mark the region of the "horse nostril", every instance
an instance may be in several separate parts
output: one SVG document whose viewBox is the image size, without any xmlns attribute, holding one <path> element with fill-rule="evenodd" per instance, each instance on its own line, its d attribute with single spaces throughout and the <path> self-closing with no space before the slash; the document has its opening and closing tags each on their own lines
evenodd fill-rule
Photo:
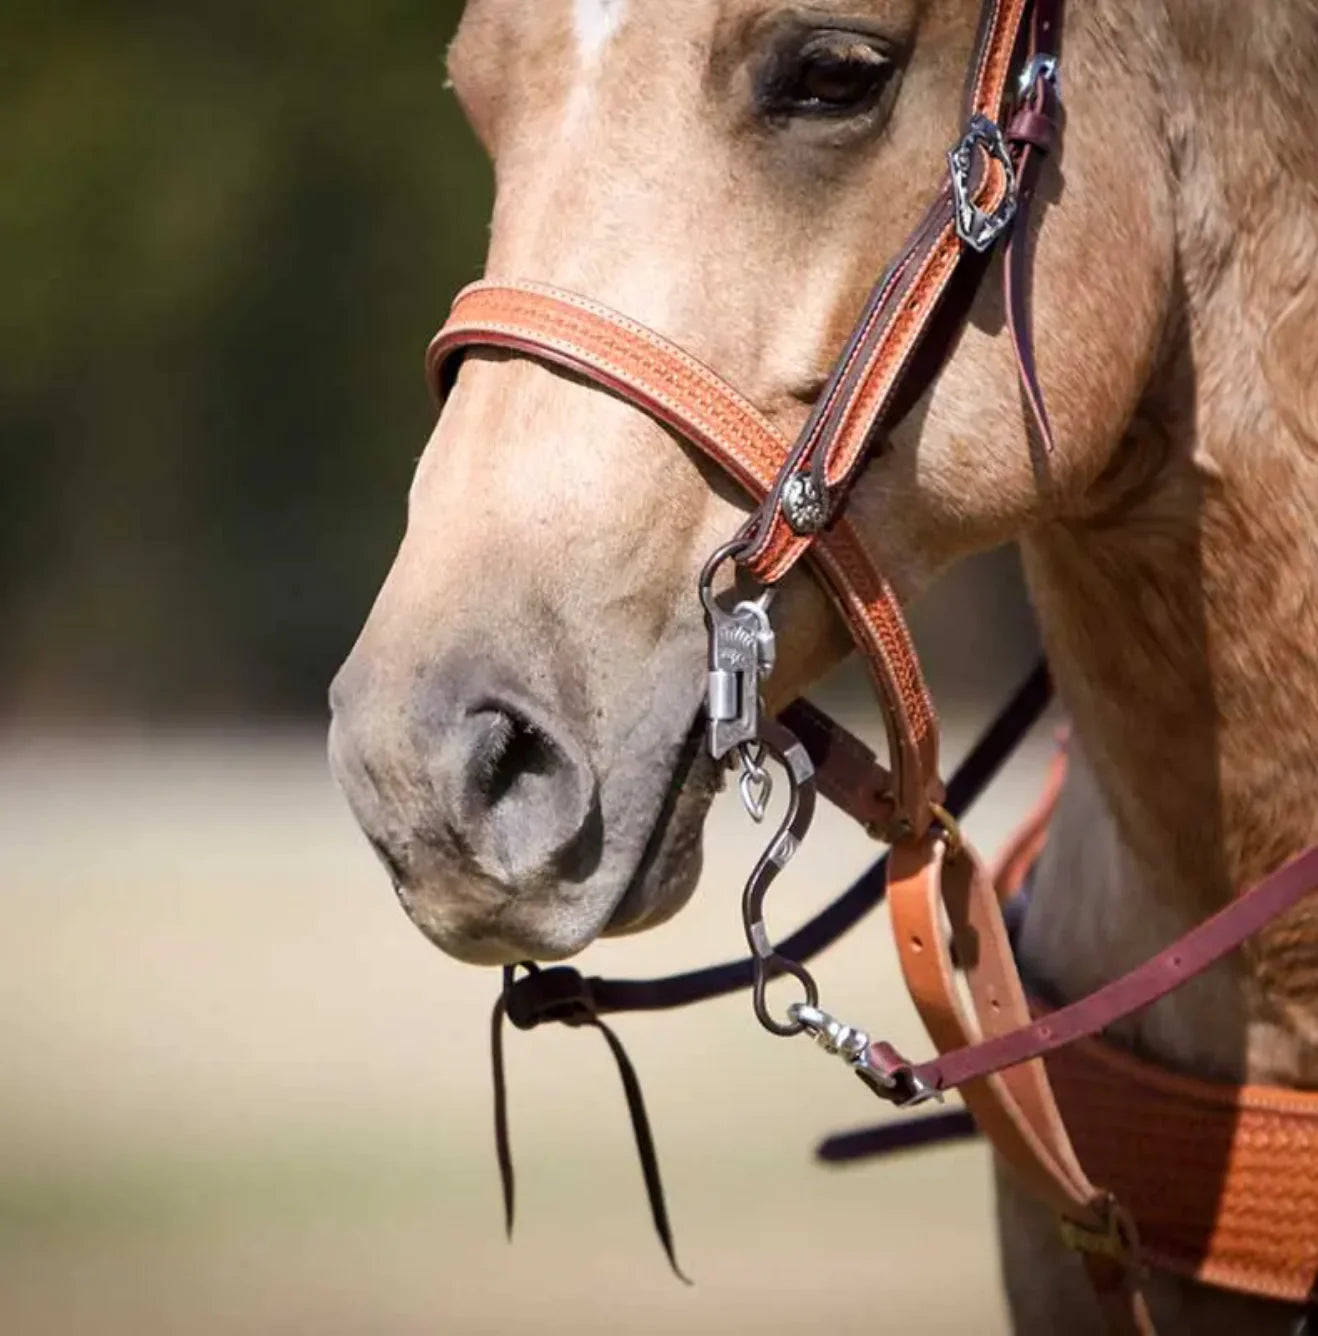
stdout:
<svg viewBox="0 0 1318 1336">
<path fill-rule="evenodd" d="M 475 717 L 487 726 L 473 753 L 470 776 L 474 788 L 488 809 L 515 795 L 519 785 L 524 786 L 535 777 L 551 777 L 565 765 L 565 759 L 553 741 L 531 722 L 515 712 L 496 709 L 479 711 Z"/>
<path fill-rule="evenodd" d="M 595 775 L 583 748 L 566 727 L 550 716 L 539 716 L 530 705 L 486 697 L 469 710 L 445 754 L 458 764 L 451 777 L 459 782 L 455 834 L 488 874 L 514 882 L 542 875 L 566 875 L 577 863 L 597 857 L 591 837 L 598 794 Z"/>
</svg>

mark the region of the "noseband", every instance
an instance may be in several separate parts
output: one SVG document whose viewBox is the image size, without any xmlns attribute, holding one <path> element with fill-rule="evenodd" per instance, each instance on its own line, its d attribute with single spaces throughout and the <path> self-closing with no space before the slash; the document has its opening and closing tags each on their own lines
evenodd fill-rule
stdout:
<svg viewBox="0 0 1318 1336">
<path fill-rule="evenodd" d="M 749 983 L 757 1018 L 775 1035 L 811 1034 L 887 1102 L 911 1107 L 959 1087 L 979 1126 L 1029 1189 L 1056 1211 L 1066 1242 L 1080 1254 L 1113 1332 L 1152 1331 L 1139 1286 L 1135 1226 L 1113 1196 L 1089 1181 L 1070 1143 L 1041 1056 L 1104 1029 L 1201 972 L 1306 894 L 1318 879 L 1318 850 L 1310 850 L 1139 968 L 1084 999 L 1040 1017 L 1031 1013 L 993 882 L 958 830 L 955 815 L 1038 714 L 1048 695 L 1039 676 L 972 760 L 974 775 L 945 788 L 939 776 L 937 721 L 897 598 L 846 512 L 851 487 L 943 366 L 999 246 L 1007 321 L 1034 440 L 1045 459 L 1054 444 L 1031 345 L 1028 242 L 1040 165 L 1057 144 L 1060 109 L 1058 71 L 1062 0 L 985 0 L 967 80 L 963 135 L 948 153 L 945 184 L 873 290 L 804 427 L 793 442 L 716 372 L 651 329 L 588 298 L 532 282 L 480 282 L 462 291 L 428 352 L 428 376 L 442 403 L 471 347 L 501 349 L 570 372 L 632 403 L 700 449 L 753 496 L 757 506 L 739 532 L 709 558 L 698 584 L 709 632 L 708 745 L 714 759 L 738 767 L 742 800 L 757 822 L 765 815 L 772 757 L 788 776 L 788 813 L 747 881 L 742 907 L 750 961 L 650 984 L 581 979 L 574 971 L 548 970 L 510 984 L 496 1014 L 496 1054 L 503 1012 L 527 1028 L 545 1018 L 602 1027 L 622 1067 L 660 1233 L 673 1256 L 638 1086 L 601 1012 L 678 1005 Z M 882 895 L 873 876 L 795 939 L 776 948 L 764 924 L 764 896 L 808 833 L 818 790 L 888 844 L 887 889 L 905 979 L 940 1056 L 918 1064 L 825 1012 L 804 959 L 860 916 Z M 883 709 L 889 765 L 813 707 L 799 701 L 776 719 L 764 714 L 760 690 L 774 663 L 773 592 L 803 558 L 826 591 L 867 664 Z M 772 1013 L 764 993 L 769 979 L 794 976 L 803 994 L 781 1017 Z M 737 601 L 718 593 L 730 563 L 759 586 L 758 596 Z M 510 1219 L 511 1183 L 501 1076 L 497 1082 L 501 1151 Z M 960 999 L 958 971 L 969 985 L 973 1015 Z"/>
</svg>

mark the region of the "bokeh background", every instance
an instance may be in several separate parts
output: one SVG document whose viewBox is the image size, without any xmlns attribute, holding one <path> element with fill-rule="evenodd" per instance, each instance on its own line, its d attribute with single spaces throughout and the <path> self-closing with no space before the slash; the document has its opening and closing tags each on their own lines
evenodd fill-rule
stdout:
<svg viewBox="0 0 1318 1336">
<path fill-rule="evenodd" d="M 977 1145 L 838 1172 L 810 1163 L 817 1137 L 882 1115 L 860 1088 L 804 1044 L 784 1045 L 759 1032 L 742 997 L 690 1013 L 620 1022 L 646 1083 L 690 1291 L 670 1279 L 652 1239 L 617 1082 L 603 1047 L 585 1033 L 540 1033 L 509 1044 L 523 1216 L 515 1247 L 502 1240 L 488 1120 L 486 1021 L 496 979 L 441 958 L 406 923 L 329 781 L 323 757 L 324 693 L 382 578 L 401 530 L 407 478 L 432 423 L 420 358 L 456 287 L 479 274 L 490 196 L 490 173 L 444 86 L 443 55 L 462 6 L 455 0 L 325 0 L 316 7 L 196 0 L 184 7 L 133 0 L 11 0 L 0 11 L 0 1186 L 0 1332 L 13 1336 L 293 1333 L 636 1332 L 1000 1332 L 986 1155 Z M 917 630 L 946 719 L 951 760 L 1033 656 L 1033 631 L 1009 552 L 967 566 L 917 609 Z M 587 962 L 596 972 L 659 973 L 737 954 L 736 889 L 756 847 L 734 803 L 713 813 L 705 884 L 689 912 L 644 940 L 603 944 Z M 903 1041 L 920 1043 L 879 916 L 820 965 L 835 1008 Z M 786 932 L 873 856 L 863 838 L 830 817 L 778 902 Z M 971 824 L 987 846 L 1025 806 L 1048 746 L 1038 740 Z M 857 727 L 874 729 L 854 675 L 843 670 L 823 693 Z"/>
</svg>

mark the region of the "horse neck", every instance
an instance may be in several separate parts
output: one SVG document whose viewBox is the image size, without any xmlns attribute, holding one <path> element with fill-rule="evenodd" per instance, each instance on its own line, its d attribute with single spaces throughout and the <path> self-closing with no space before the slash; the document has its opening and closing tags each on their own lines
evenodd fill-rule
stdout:
<svg viewBox="0 0 1318 1336">
<path fill-rule="evenodd" d="M 1312 179 L 1283 144 L 1263 142 L 1273 89 L 1258 89 L 1259 123 L 1227 130 L 1197 101 L 1213 81 L 1203 69 L 1190 69 L 1171 147 L 1179 177 L 1180 310 L 1169 324 L 1166 356 L 1087 516 L 1044 527 L 1023 543 L 1028 577 L 1082 756 L 1061 811 L 1024 942 L 1033 964 L 1071 995 L 1130 967 L 1318 837 L 1318 389 L 1312 332 L 1318 320 L 1318 209 Z M 1318 901 L 1317 896 L 1211 975 L 1132 1023 L 1127 1036 L 1178 1064 L 1221 1075 L 1318 1085 Z"/>
</svg>

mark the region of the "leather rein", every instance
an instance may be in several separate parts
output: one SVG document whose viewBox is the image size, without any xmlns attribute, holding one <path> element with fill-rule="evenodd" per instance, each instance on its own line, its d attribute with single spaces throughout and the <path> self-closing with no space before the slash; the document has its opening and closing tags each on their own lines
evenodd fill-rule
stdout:
<svg viewBox="0 0 1318 1336">
<path fill-rule="evenodd" d="M 1037 445 L 1051 451 L 1054 438 L 1036 373 L 1031 339 L 1029 249 L 1032 205 L 1042 161 L 1059 147 L 1061 0 L 985 0 L 966 86 L 963 135 L 949 152 L 947 180 L 900 252 L 881 276 L 801 433 L 790 442 L 734 387 L 692 355 L 636 321 L 585 297 L 532 282 L 479 282 L 461 292 L 426 358 L 430 384 L 442 404 L 469 348 L 504 349 L 573 374 L 626 400 L 676 432 L 730 474 L 758 503 L 742 531 L 710 557 L 698 585 L 709 630 L 708 746 L 715 759 L 737 767 L 743 803 L 758 822 L 765 814 L 773 759 L 787 775 L 787 813 L 742 894 L 748 959 L 664 980 L 587 980 L 571 968 L 508 970 L 494 1020 L 496 1124 L 509 1227 L 514 1207 L 501 1041 L 504 1016 L 523 1029 L 550 1020 L 602 1029 L 622 1072 L 657 1229 L 676 1270 L 653 1146 L 635 1073 L 602 1014 L 677 1007 L 750 986 L 756 1016 L 775 1035 L 811 1034 L 885 1101 L 908 1108 L 959 1089 L 976 1122 L 1028 1189 L 1054 1209 L 1065 1241 L 1082 1257 L 1111 1332 L 1153 1331 L 1139 1287 L 1140 1261 L 1134 1221 L 1112 1195 L 1089 1181 L 1071 1143 L 1042 1059 L 1149 1005 L 1215 963 L 1318 886 L 1318 846 L 1277 871 L 1144 964 L 1069 1006 L 1035 1017 L 1016 967 L 999 894 L 956 821 L 1043 710 L 1050 692 L 1045 671 L 1036 672 L 946 788 L 939 778 L 936 716 L 898 601 L 845 511 L 851 484 L 941 369 L 999 246 L 1009 333 Z M 888 764 L 816 708 L 800 700 L 773 719 L 760 708 L 761 685 L 773 668 L 775 639 L 770 613 L 775 587 L 804 558 L 850 631 L 876 686 L 888 738 Z M 887 891 L 905 980 L 938 1053 L 918 1063 L 825 1012 L 806 962 L 877 904 Z M 818 792 L 891 847 L 888 855 L 817 919 L 777 946 L 764 926 L 764 897 L 809 831 Z M 762 592 L 731 605 L 714 591 L 728 562 L 750 577 Z M 769 1009 L 766 984 L 780 975 L 794 976 L 803 996 L 781 1016 Z M 963 1005 L 958 977 L 967 984 L 974 1012 Z"/>
</svg>

